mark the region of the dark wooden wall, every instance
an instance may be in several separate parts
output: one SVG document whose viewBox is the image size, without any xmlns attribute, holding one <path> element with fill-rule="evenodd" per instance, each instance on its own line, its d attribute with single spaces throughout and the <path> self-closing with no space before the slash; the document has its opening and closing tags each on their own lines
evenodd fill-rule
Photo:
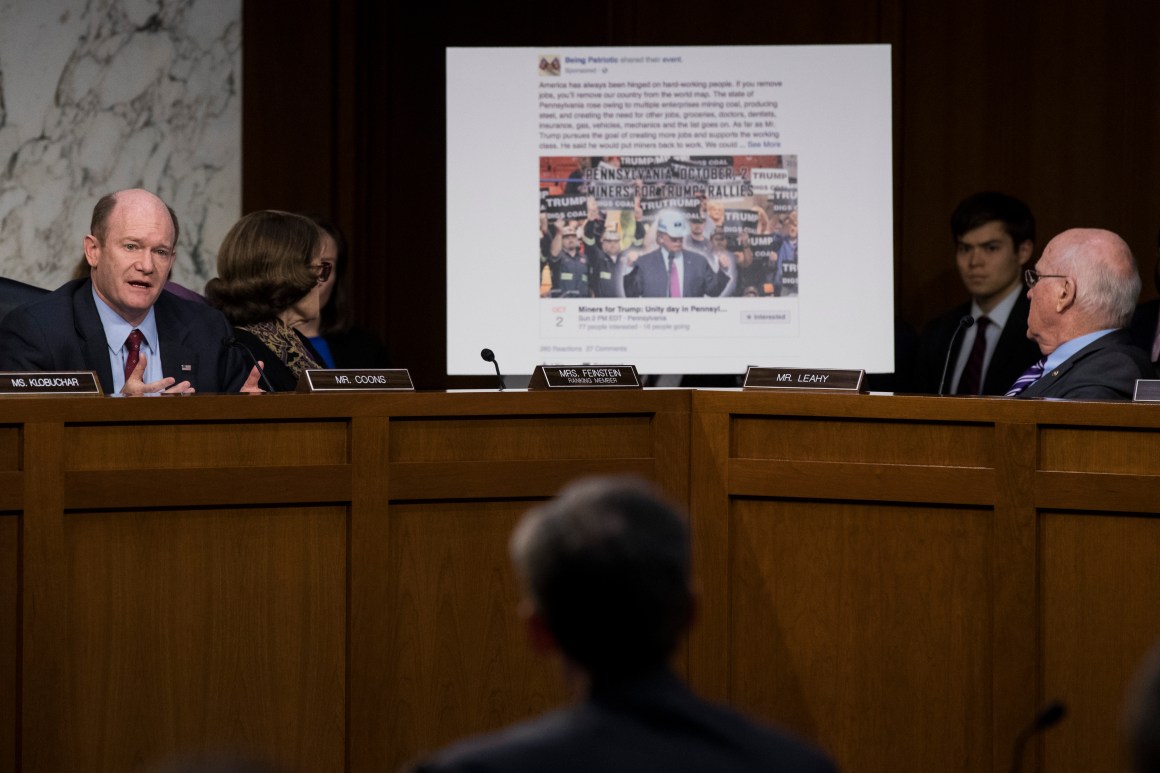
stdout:
<svg viewBox="0 0 1160 773">
<path fill-rule="evenodd" d="M 913 0 L 823 0 L 808 3 L 776 1 L 732 5 L 666 0 L 594 0 L 578 5 L 425 2 L 399 6 L 367 0 L 323 3 L 306 0 L 245 0 L 243 207 L 330 211 L 351 238 L 360 318 L 387 339 L 399 366 L 408 367 L 420 389 L 468 385 L 445 376 L 444 47 L 449 46 L 892 44 L 893 50 L 895 277 L 897 315 L 914 327 L 966 297 L 954 270 L 947 221 L 956 202 L 977 189 L 996 188 L 1027 199 L 1038 219 L 1040 249 L 1053 234 L 1074 226 L 1108 227 L 1126 237 L 1141 264 L 1146 298 L 1152 297 L 1160 203 L 1160 5 L 1117 0 L 1104 4 L 1072 0 L 988 0 L 954 5 Z"/>
</svg>

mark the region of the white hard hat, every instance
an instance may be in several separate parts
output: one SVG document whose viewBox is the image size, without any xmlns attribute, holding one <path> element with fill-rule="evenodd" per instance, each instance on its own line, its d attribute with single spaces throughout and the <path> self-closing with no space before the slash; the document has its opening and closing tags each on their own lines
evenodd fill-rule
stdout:
<svg viewBox="0 0 1160 773">
<path fill-rule="evenodd" d="M 657 232 L 665 234 L 673 238 L 679 239 L 687 236 L 689 232 L 687 220 L 684 214 L 680 212 L 672 210 L 665 210 L 658 215 L 657 222 Z"/>
</svg>

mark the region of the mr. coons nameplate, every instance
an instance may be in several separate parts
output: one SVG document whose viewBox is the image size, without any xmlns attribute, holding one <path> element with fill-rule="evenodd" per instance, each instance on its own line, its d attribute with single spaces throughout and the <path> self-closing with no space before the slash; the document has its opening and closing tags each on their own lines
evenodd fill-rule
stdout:
<svg viewBox="0 0 1160 773">
<path fill-rule="evenodd" d="M 847 370 L 755 367 L 751 366 L 747 370 L 743 388 L 842 391 L 863 392 L 865 370 Z"/>
<path fill-rule="evenodd" d="M 76 372 L 0 372 L 0 395 L 46 396 L 51 395 L 76 395 L 98 396 L 102 395 L 100 384 L 94 371 L 80 371 Z"/>
<path fill-rule="evenodd" d="M 538 366 L 533 373 L 529 385 L 529 390 L 574 389 L 578 388 L 591 389 L 595 388 L 638 389 L 642 387 L 634 366 L 628 365 L 586 365 L 584 366 Z"/>
<path fill-rule="evenodd" d="M 297 392 L 346 392 L 415 390 L 407 369 L 306 369 L 298 382 Z"/>
</svg>

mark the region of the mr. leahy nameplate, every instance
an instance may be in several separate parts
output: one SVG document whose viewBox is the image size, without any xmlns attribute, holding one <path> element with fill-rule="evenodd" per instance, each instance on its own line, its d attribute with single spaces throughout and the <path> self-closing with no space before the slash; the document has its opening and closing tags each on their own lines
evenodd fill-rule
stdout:
<svg viewBox="0 0 1160 773">
<path fill-rule="evenodd" d="M 865 370 L 843 370 L 825 369 L 757 367 L 749 366 L 742 388 L 839 391 L 862 392 L 865 375 Z"/>
<path fill-rule="evenodd" d="M 101 385 L 94 371 L 79 371 L 75 372 L 0 372 L 0 395 L 46 396 L 51 395 L 71 395 L 98 396 L 102 395 Z"/>
<path fill-rule="evenodd" d="M 307 369 L 299 379 L 297 391 L 310 393 L 325 392 L 401 391 L 415 390 L 407 369 Z"/>
<path fill-rule="evenodd" d="M 1133 401 L 1138 402 L 1160 402 L 1160 380 L 1152 379 L 1138 379 L 1135 384 Z"/>
<path fill-rule="evenodd" d="M 642 389 L 635 367 L 630 365 L 545 366 L 537 366 L 529 382 L 529 390 L 614 388 L 612 389 Z"/>
</svg>

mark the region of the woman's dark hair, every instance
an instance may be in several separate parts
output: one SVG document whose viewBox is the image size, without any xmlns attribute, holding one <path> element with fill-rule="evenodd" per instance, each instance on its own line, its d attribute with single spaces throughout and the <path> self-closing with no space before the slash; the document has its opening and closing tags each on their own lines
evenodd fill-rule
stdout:
<svg viewBox="0 0 1160 773">
<path fill-rule="evenodd" d="M 350 285 L 351 281 L 347 266 L 347 242 L 341 231 L 333 221 L 321 214 L 307 214 L 306 216 L 334 240 L 336 249 L 334 286 L 327 304 L 320 311 L 319 333 L 324 337 L 331 334 L 347 332 L 354 324 Z"/>
<path fill-rule="evenodd" d="M 312 265 L 319 248 L 320 231 L 309 218 L 287 212 L 263 210 L 244 215 L 230 230 L 224 238 L 217 257 L 218 276 L 206 284 L 206 295 L 211 304 L 220 309 L 234 325 L 243 325 L 272 320 L 307 294 L 318 284 L 318 271 Z"/>
</svg>

